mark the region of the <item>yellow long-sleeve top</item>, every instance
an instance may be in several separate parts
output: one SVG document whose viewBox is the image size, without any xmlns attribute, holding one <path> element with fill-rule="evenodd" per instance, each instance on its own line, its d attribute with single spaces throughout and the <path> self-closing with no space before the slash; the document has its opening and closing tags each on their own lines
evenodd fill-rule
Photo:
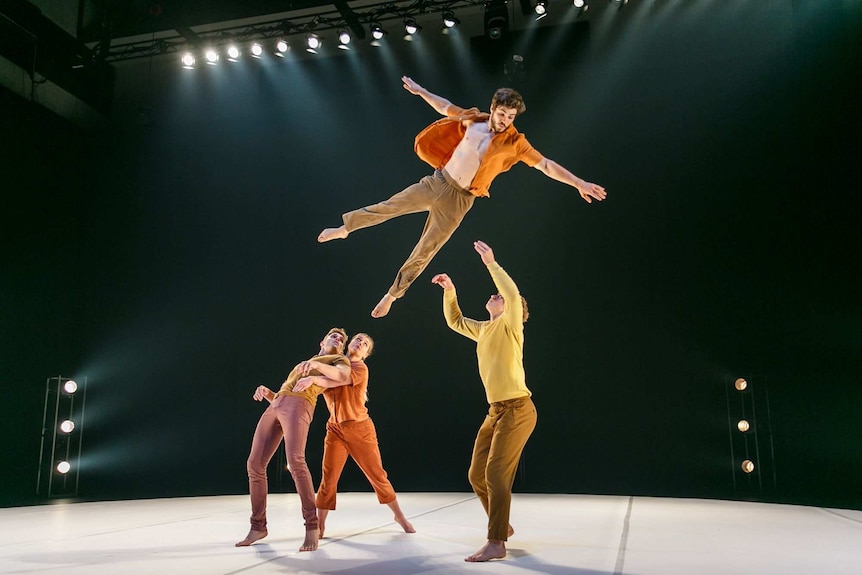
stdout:
<svg viewBox="0 0 862 575">
<path fill-rule="evenodd" d="M 310 386 L 305 390 L 299 393 L 291 391 L 300 377 L 295 368 L 290 373 L 278 392 L 275 397 L 286 395 L 300 397 L 308 401 L 314 406 L 317 398 L 325 389 L 315 384 Z M 317 361 L 329 365 L 336 365 L 343 364 L 350 368 L 350 362 L 348 358 L 341 354 L 333 354 L 329 355 L 320 355 L 312 357 L 307 361 Z M 317 370 L 311 370 L 308 375 L 323 375 Z"/>
<path fill-rule="evenodd" d="M 523 309 L 519 292 L 515 283 L 497 262 L 492 262 L 487 268 L 499 292 L 503 296 L 505 303 L 503 314 L 493 320 L 480 321 L 464 317 L 459 307 L 455 289 L 444 290 L 443 309 L 448 326 L 455 331 L 477 342 L 477 353 L 479 373 L 486 391 L 487 401 L 493 403 L 532 395 L 526 385 L 523 364 L 523 345 L 524 341 L 523 318 Z"/>
</svg>

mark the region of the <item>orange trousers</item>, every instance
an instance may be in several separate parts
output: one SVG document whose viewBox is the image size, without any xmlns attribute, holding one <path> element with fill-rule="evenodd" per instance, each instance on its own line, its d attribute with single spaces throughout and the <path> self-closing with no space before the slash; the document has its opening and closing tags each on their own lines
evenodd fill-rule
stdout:
<svg viewBox="0 0 862 575">
<path fill-rule="evenodd" d="M 369 481 L 381 504 L 388 504 L 396 499 L 396 495 L 383 467 L 375 427 L 371 418 L 361 421 L 348 421 L 340 423 L 327 422 L 327 431 L 324 443 L 324 451 L 322 469 L 322 477 L 316 497 L 316 508 L 332 510 L 336 510 L 337 485 L 348 456 L 352 457 Z"/>
</svg>

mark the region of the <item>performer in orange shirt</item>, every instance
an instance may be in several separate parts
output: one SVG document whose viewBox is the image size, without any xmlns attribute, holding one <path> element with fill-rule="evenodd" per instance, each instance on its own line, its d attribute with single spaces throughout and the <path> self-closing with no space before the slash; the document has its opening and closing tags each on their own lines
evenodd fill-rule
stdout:
<svg viewBox="0 0 862 575">
<path fill-rule="evenodd" d="M 477 197 L 489 197 L 489 185 L 495 177 L 520 162 L 537 169 L 549 177 L 577 189 L 581 197 L 589 203 L 606 199 L 604 187 L 581 179 L 559 164 L 539 153 L 513 125 L 515 118 L 527 109 L 519 92 L 508 88 L 498 88 L 492 99 L 489 113 L 481 112 L 476 108 L 464 109 L 429 91 L 406 76 L 402 78 L 404 90 L 419 96 L 444 118 L 428 126 L 416 137 L 414 149 L 419 157 L 434 168 L 435 172 L 382 202 L 342 214 L 343 225 L 336 228 L 326 228 L 318 236 L 319 242 L 346 238 L 352 231 L 379 224 L 398 216 L 427 211 L 428 216 L 419 241 L 397 274 L 393 284 L 370 314 L 377 319 L 387 315 L 393 302 L 402 296 L 456 230 Z"/>
<path fill-rule="evenodd" d="M 371 354 L 375 343 L 368 334 L 358 333 L 349 342 L 347 352 L 351 365 L 350 381 L 346 385 L 322 375 L 314 375 L 300 382 L 295 389 L 300 391 L 311 383 L 327 389 L 323 395 L 330 413 L 325 440 L 321 482 L 316 497 L 316 502 L 320 537 L 324 537 L 325 523 L 329 510 L 336 510 L 337 485 L 348 456 L 352 457 L 363 472 L 374 490 L 380 503 L 388 505 L 393 512 L 395 521 L 408 533 L 416 532 L 401 509 L 392 486 L 383 467 L 375 427 L 366 407 L 369 372 L 364 360 Z"/>
</svg>

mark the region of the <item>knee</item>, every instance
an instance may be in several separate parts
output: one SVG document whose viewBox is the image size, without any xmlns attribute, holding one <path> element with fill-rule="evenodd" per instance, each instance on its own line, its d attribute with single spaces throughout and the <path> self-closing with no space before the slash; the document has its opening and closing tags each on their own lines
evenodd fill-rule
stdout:
<svg viewBox="0 0 862 575">
<path fill-rule="evenodd" d="M 247 461 L 247 471 L 249 478 L 261 478 L 266 479 L 266 466 L 256 459 L 250 458 Z"/>
</svg>

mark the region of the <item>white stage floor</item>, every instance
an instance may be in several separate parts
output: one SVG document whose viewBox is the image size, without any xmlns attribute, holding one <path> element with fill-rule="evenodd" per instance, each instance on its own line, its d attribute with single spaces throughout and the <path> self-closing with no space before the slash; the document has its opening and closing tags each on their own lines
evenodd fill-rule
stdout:
<svg viewBox="0 0 862 575">
<path fill-rule="evenodd" d="M 64 504 L 0 509 L 0 573 L 81 575 L 266 574 L 278 573 L 376 575 L 509 574 L 588 575 L 699 575 L 780 574 L 821 575 L 862 573 L 862 511 L 725 501 L 613 496 L 551 495 L 515 495 L 511 519 L 517 533 L 508 541 L 508 558 L 479 565 L 462 561 L 485 542 L 485 516 L 474 495 L 462 493 L 399 493 L 400 504 L 418 532 L 405 535 L 372 493 L 339 494 L 339 510 L 329 513 L 326 536 L 317 552 L 298 553 L 304 533 L 296 494 L 271 494 L 269 501 L 269 537 L 246 549 L 232 546 L 248 531 L 249 502 L 247 496 L 229 496 Z"/>
</svg>

